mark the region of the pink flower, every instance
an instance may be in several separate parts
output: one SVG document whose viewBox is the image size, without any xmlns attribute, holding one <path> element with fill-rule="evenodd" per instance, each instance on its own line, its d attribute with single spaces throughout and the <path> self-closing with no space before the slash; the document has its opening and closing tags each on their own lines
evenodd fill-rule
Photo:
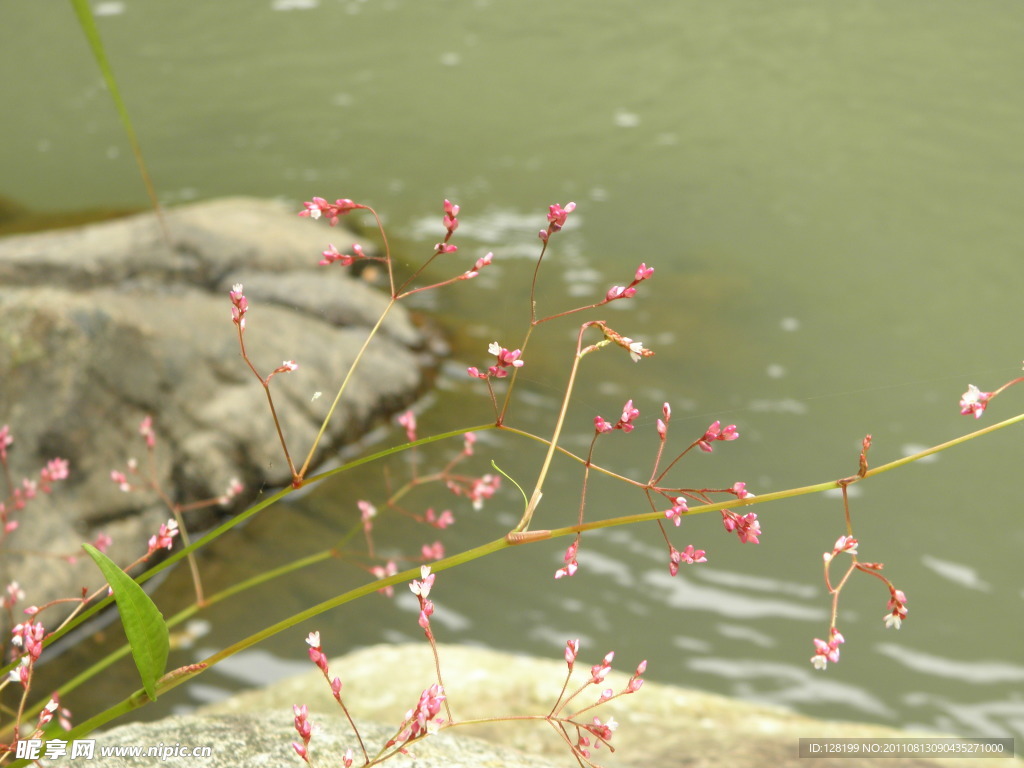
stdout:
<svg viewBox="0 0 1024 768">
<path fill-rule="evenodd" d="M 968 415 L 972 414 L 976 419 L 981 417 L 994 393 L 980 391 L 975 385 L 971 384 L 968 389 L 962 396 L 960 401 L 961 415 Z"/>
<path fill-rule="evenodd" d="M 459 206 L 451 203 L 447 198 L 444 202 L 444 209 L 445 213 L 443 221 L 443 225 L 447 231 L 449 236 L 457 229 L 458 223 L 457 216 L 459 212 Z"/>
<path fill-rule="evenodd" d="M 7 585 L 5 590 L 7 594 L 0 603 L 0 607 L 11 609 L 18 602 L 25 599 L 26 594 L 17 581 L 13 581 Z"/>
<path fill-rule="evenodd" d="M 398 573 L 397 564 L 393 561 L 388 561 L 385 566 L 374 566 L 370 571 L 379 579 L 385 579 Z M 394 594 L 394 590 L 392 586 L 387 586 L 377 591 L 391 598 Z"/>
<path fill-rule="evenodd" d="M 158 533 L 149 539 L 147 557 L 159 549 L 164 548 L 170 550 L 173 545 L 173 538 L 179 534 L 177 522 L 173 519 L 169 519 L 166 523 L 161 525 Z"/>
<path fill-rule="evenodd" d="M 125 474 L 119 471 L 113 470 L 110 474 L 111 479 L 117 484 L 122 492 L 127 492 L 131 490 L 131 486 L 126 477 Z"/>
<path fill-rule="evenodd" d="M 501 368 L 518 368 L 523 366 L 525 362 L 520 359 L 522 352 L 518 349 L 511 351 L 501 346 L 497 341 L 490 343 L 488 349 L 489 353 L 496 356 L 497 360 L 497 366 Z M 502 377 L 506 375 L 506 371 L 500 371 L 493 367 L 490 370 L 491 374 L 497 377 Z"/>
<path fill-rule="evenodd" d="M 438 516 L 432 508 L 428 508 L 425 513 L 425 521 L 432 526 L 444 530 L 455 522 L 455 518 L 450 510 L 445 510 Z"/>
<path fill-rule="evenodd" d="M 906 604 L 907 600 L 905 595 L 902 591 L 891 588 L 891 596 L 887 606 L 888 613 L 884 616 L 884 621 L 887 628 L 892 627 L 898 630 L 902 622 L 906 618 L 908 611 Z"/>
<path fill-rule="evenodd" d="M 42 644 L 46 634 L 45 627 L 39 622 L 25 622 L 14 625 L 12 631 L 11 644 L 24 650 L 32 662 L 36 661 L 40 656 L 43 650 Z"/>
<path fill-rule="evenodd" d="M 367 501 L 363 500 L 357 500 L 357 506 L 360 511 L 361 519 L 363 526 L 364 532 L 368 537 L 371 532 L 373 527 L 372 519 L 376 517 L 377 511 L 374 505 Z"/>
<path fill-rule="evenodd" d="M 458 247 L 452 244 L 443 242 L 435 244 L 435 254 L 441 255 L 454 252 L 458 250 Z"/>
<path fill-rule="evenodd" d="M 856 555 L 857 551 L 858 541 L 851 536 L 841 536 L 836 542 L 832 552 L 826 554 L 826 562 L 838 554 L 843 552 L 847 552 L 852 555 Z"/>
<path fill-rule="evenodd" d="M 635 274 L 634 283 L 638 283 L 649 278 L 654 272 L 654 267 L 647 267 L 645 263 L 641 263 Z"/>
<path fill-rule="evenodd" d="M 397 418 L 398 424 L 404 427 L 406 431 L 406 435 L 409 442 L 413 442 L 417 439 L 417 435 L 416 431 L 417 427 L 416 415 L 412 410 L 408 410 Z"/>
<path fill-rule="evenodd" d="M 10 435 L 9 425 L 4 424 L 0 429 L 0 462 L 6 464 L 7 458 L 7 448 L 13 443 L 13 439 Z"/>
<path fill-rule="evenodd" d="M 647 666 L 647 660 L 643 660 L 638 666 L 627 684 L 626 692 L 633 693 L 640 689 L 644 682 L 641 676 L 645 673 Z"/>
<path fill-rule="evenodd" d="M 703 451 L 711 453 L 713 449 L 710 443 L 714 441 L 729 441 L 737 439 L 740 436 L 735 425 L 729 425 L 723 429 L 719 421 L 715 421 L 709 427 L 702 438 L 698 442 L 698 446 Z"/>
<path fill-rule="evenodd" d="M 503 378 L 507 376 L 507 368 L 518 368 L 524 366 L 524 361 L 520 359 L 522 350 L 508 350 L 495 341 L 489 345 L 488 352 L 497 358 L 497 365 L 490 366 L 485 374 L 475 367 L 466 369 L 470 376 L 486 380 L 488 377 Z"/>
<path fill-rule="evenodd" d="M 417 596 L 420 606 L 420 611 L 418 623 L 427 634 L 428 638 L 432 637 L 428 618 L 434 613 L 434 605 L 428 598 L 435 579 L 435 574 L 431 573 L 430 565 L 422 565 L 421 570 L 421 579 L 412 581 L 409 586 L 413 594 Z"/>
<path fill-rule="evenodd" d="M 549 220 L 548 234 L 559 231 L 565 225 L 568 215 L 575 210 L 576 206 L 575 202 L 570 202 L 564 208 L 557 204 L 549 205 L 548 222 Z"/>
<path fill-rule="evenodd" d="M 555 572 L 554 578 L 559 579 L 568 576 L 573 576 L 579 567 L 576 558 L 579 546 L 579 539 L 577 538 L 567 549 L 563 557 L 563 559 L 566 565 Z"/>
<path fill-rule="evenodd" d="M 623 407 L 622 413 L 618 421 L 612 426 L 600 416 L 595 417 L 594 421 L 595 425 L 595 429 L 599 434 L 610 431 L 614 429 L 621 430 L 626 433 L 631 432 L 634 428 L 633 422 L 640 414 L 639 410 L 633 406 L 633 401 L 629 399 Z"/>
<path fill-rule="evenodd" d="M 746 490 L 746 483 L 742 482 L 736 482 L 729 491 L 738 497 L 736 498 L 742 499 L 754 497 L 754 494 Z"/>
<path fill-rule="evenodd" d="M 426 599 L 429 595 L 433 585 L 436 575 L 431 573 L 431 569 L 429 565 L 423 565 L 421 568 L 421 580 L 413 580 L 409 586 L 414 595 L 422 599 Z"/>
<path fill-rule="evenodd" d="M 314 631 L 309 634 L 306 639 L 306 643 L 310 646 L 308 652 L 310 660 L 323 672 L 325 676 L 328 675 L 328 669 L 327 656 L 323 653 L 320 641 L 320 635 L 318 631 Z"/>
<path fill-rule="evenodd" d="M 704 550 L 695 550 L 692 545 L 688 545 L 683 551 L 678 551 L 674 547 L 670 547 L 670 560 L 669 567 L 670 575 L 675 576 L 678 574 L 680 563 L 693 564 L 707 562 L 706 553 Z"/>
<path fill-rule="evenodd" d="M 427 734 L 432 724 L 444 722 L 436 717 L 440 711 L 445 699 L 444 691 L 440 684 L 435 684 L 423 691 L 414 710 L 410 710 L 406 713 L 405 722 L 410 724 L 408 731 L 402 733 L 399 738 L 404 741 L 411 740 Z"/>
<path fill-rule="evenodd" d="M 436 541 L 432 544 L 424 544 L 421 548 L 421 555 L 424 560 L 433 561 L 443 559 L 445 555 L 445 551 L 443 545 L 440 541 Z"/>
<path fill-rule="evenodd" d="M 633 400 L 628 400 L 624 406 L 619 422 L 623 431 L 627 432 L 632 431 L 633 427 L 632 423 L 640 414 L 639 410 L 633 406 Z"/>
<path fill-rule="evenodd" d="M 222 505 L 226 505 L 228 504 L 244 490 L 244 486 L 238 478 L 232 478 L 229 482 L 227 487 L 222 495 L 218 498 L 218 502 Z"/>
<path fill-rule="evenodd" d="M 483 508 L 484 501 L 491 498 L 500 487 L 500 476 L 487 474 L 474 480 L 467 494 L 472 503 L 474 510 L 479 510 Z"/>
<path fill-rule="evenodd" d="M 155 445 L 155 431 L 153 430 L 152 417 L 148 415 L 140 422 L 139 433 L 144 437 L 148 448 L 153 448 Z"/>
<path fill-rule="evenodd" d="M 617 299 L 626 298 L 631 298 L 635 295 L 636 291 L 635 287 L 614 286 L 606 292 L 605 302 L 609 302 Z"/>
<path fill-rule="evenodd" d="M 99 551 L 105 553 L 109 548 L 113 542 L 112 538 L 108 534 L 102 533 L 98 533 L 92 544 Z"/>
<path fill-rule="evenodd" d="M 567 641 L 564 657 L 571 672 L 579 650 L 579 638 L 571 641 Z"/>
<path fill-rule="evenodd" d="M 296 752 L 305 762 L 310 763 L 308 755 L 308 745 L 311 738 L 312 730 L 312 724 L 308 717 L 308 710 L 306 705 L 293 705 L 294 721 L 294 726 L 298 734 L 302 740 L 302 744 L 294 743 L 292 745 Z"/>
<path fill-rule="evenodd" d="M 722 510 L 723 524 L 725 528 L 728 532 L 736 532 L 739 538 L 742 543 L 760 543 L 758 538 L 761 534 L 760 526 L 756 513 L 751 513 L 741 516 L 729 510 Z"/>
<path fill-rule="evenodd" d="M 839 645 L 845 642 L 843 637 L 834 627 L 830 631 L 830 639 L 828 643 L 816 638 L 814 640 L 815 650 L 815 654 L 810 660 L 815 669 L 824 670 L 829 662 L 837 663 L 839 659 Z"/>
<path fill-rule="evenodd" d="M 322 252 L 323 257 L 320 261 L 318 265 L 325 266 L 335 263 L 340 263 L 341 266 L 349 266 L 358 260 L 365 260 L 369 259 L 360 245 L 357 243 L 352 245 L 353 255 L 345 254 L 338 251 L 334 244 L 330 244 L 328 249 Z"/>
<path fill-rule="evenodd" d="M 233 289 L 228 293 L 232 303 L 232 319 L 235 324 L 238 325 L 240 330 L 244 330 L 245 326 L 245 315 L 248 309 L 247 300 L 243 293 L 243 286 L 241 283 L 233 284 Z"/>
<path fill-rule="evenodd" d="M 356 203 L 349 199 L 338 199 L 333 204 L 320 197 L 314 197 L 311 202 L 304 202 L 305 209 L 299 212 L 299 216 L 319 219 L 323 214 L 329 218 L 331 226 L 336 225 L 340 217 L 353 210 L 367 207 Z"/>
<path fill-rule="evenodd" d="M 480 258 L 475 262 L 474 267 L 461 275 L 459 279 L 471 279 L 477 276 L 481 270 L 492 263 L 493 257 L 493 253 L 489 252 L 485 256 Z"/>
<path fill-rule="evenodd" d="M 44 493 L 50 493 L 52 483 L 67 478 L 69 473 L 69 464 L 67 460 L 59 458 L 55 458 L 50 460 L 44 468 L 40 470 L 40 486 Z"/>
<path fill-rule="evenodd" d="M 666 518 L 673 521 L 674 525 L 678 527 L 681 523 L 681 517 L 688 512 L 687 500 L 681 496 L 676 498 L 672 507 L 664 513 Z"/>
<path fill-rule="evenodd" d="M 594 684 L 602 684 L 611 668 L 611 663 L 614 657 L 614 651 L 610 651 L 604 658 L 600 664 L 596 665 L 591 668 L 591 675 L 590 682 Z"/>
</svg>

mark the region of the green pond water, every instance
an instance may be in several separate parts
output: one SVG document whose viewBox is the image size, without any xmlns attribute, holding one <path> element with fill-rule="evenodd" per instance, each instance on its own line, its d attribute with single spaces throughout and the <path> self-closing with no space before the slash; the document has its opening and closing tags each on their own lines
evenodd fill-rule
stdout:
<svg viewBox="0 0 1024 768">
<path fill-rule="evenodd" d="M 548 204 L 579 205 L 545 259 L 539 298 L 541 315 L 598 300 L 611 285 L 627 283 L 641 260 L 657 269 L 636 297 L 595 315 L 658 353 L 637 365 L 608 349 L 587 359 L 567 422 L 566 448 L 584 453 L 595 414 L 614 420 L 629 397 L 642 411 L 636 432 L 601 440 L 596 461 L 639 480 L 649 476 L 662 402 L 673 404 L 672 437 L 681 447 L 717 419 L 738 425 L 741 439 L 687 458 L 678 470 L 679 485 L 721 488 L 741 479 L 757 494 L 855 473 L 861 439 L 873 434 L 872 463 L 881 464 L 970 431 L 977 423 L 958 414 L 957 400 L 970 382 L 991 390 L 1020 373 L 1024 165 L 1024 6 L 1011 2 L 780 2 L 648 0 L 644 3 L 270 0 L 191 4 L 109 0 L 93 6 L 161 197 L 167 205 L 237 193 L 289 199 L 350 197 L 380 209 L 404 264 L 416 263 L 441 236 L 442 199 L 461 204 L 459 248 L 431 274 L 448 277 L 493 250 L 496 263 L 477 280 L 416 299 L 447 332 L 453 346 L 434 391 L 418 406 L 421 435 L 488 420 L 490 401 L 464 368 L 486 364 L 489 341 L 517 347 L 527 324 L 530 276 Z M 739 543 L 714 514 L 685 520 L 672 542 L 708 550 L 708 562 L 670 578 L 659 533 L 653 524 L 585 536 L 575 578 L 552 581 L 568 540 L 517 549 L 438 577 L 434 623 L 439 638 L 559 658 L 565 640 L 580 636 L 587 660 L 613 649 L 622 669 L 648 657 L 650 678 L 789 706 L 808 714 L 989 736 L 1024 735 L 1020 432 L 1012 428 L 853 488 L 852 511 L 862 559 L 878 562 L 909 599 L 910 616 L 899 633 L 882 627 L 888 592 L 871 578 L 853 579 L 841 600 L 842 660 L 821 674 L 807 662 L 829 622 L 821 556 L 844 531 L 840 498 L 823 494 L 756 507 L 764 533 L 759 546 Z M 109 98 L 66 4 L 8 2 L 0 12 L 0 101 L 4 106 L 0 192 L 39 210 L 146 205 L 144 193 Z M 307 667 L 303 637 L 316 627 L 331 655 L 368 643 L 420 638 L 411 594 L 366 601 L 281 635 L 165 698 L 142 716 L 183 708 Z M 224 583 L 320 547 L 354 518 L 356 498 L 383 498 L 384 480 L 368 470 L 281 506 L 214 548 L 209 579 Z M 364 579 L 353 568 L 332 564 L 216 610 L 211 632 L 171 662 L 189 662 Z M 510 424 L 549 435 L 568 374 L 578 322 L 569 319 L 541 327 L 531 341 Z M 498 537 L 519 518 L 519 494 L 509 485 L 479 513 L 441 494 L 418 502 L 455 510 L 459 523 L 442 537 L 450 553 Z M 531 489 L 543 452 L 525 439 L 482 435 L 472 472 L 490 471 L 489 459 Z M 561 460 L 546 486 L 537 526 L 554 528 L 575 521 L 582 475 L 577 465 Z M 588 493 L 588 520 L 646 510 L 644 498 L 619 484 L 597 480 Z M 393 551 L 416 550 L 432 533 L 383 520 L 379 534 Z M 1021 394 L 1011 389 L 978 424 L 1016 414 Z M 183 571 L 164 583 L 163 600 L 188 597 Z M 133 686 L 127 674 L 103 682 L 103 695 L 121 697 Z"/>
</svg>

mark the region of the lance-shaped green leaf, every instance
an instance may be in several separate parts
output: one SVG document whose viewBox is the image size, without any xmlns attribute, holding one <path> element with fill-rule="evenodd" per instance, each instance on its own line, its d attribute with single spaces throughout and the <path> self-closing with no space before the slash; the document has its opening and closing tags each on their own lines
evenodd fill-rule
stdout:
<svg viewBox="0 0 1024 768">
<path fill-rule="evenodd" d="M 144 590 L 109 558 L 90 544 L 82 544 L 85 550 L 99 567 L 111 588 L 120 613 L 122 624 L 146 693 L 152 700 L 156 700 L 156 682 L 164 673 L 169 652 L 169 633 L 162 614 Z"/>
</svg>

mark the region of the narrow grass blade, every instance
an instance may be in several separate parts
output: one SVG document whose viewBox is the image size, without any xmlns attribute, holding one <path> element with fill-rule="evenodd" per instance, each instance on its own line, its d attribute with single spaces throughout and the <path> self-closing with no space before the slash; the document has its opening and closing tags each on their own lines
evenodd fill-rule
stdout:
<svg viewBox="0 0 1024 768">
<path fill-rule="evenodd" d="M 120 92 L 91 11 L 88 0 L 70 0 L 76 14 L 83 33 L 89 44 L 114 103 L 127 136 L 140 171 L 142 178 L 155 213 L 160 224 L 165 240 L 170 248 L 170 237 L 161 210 L 154 186 L 143 158 L 142 152 L 128 112 Z"/>
</svg>

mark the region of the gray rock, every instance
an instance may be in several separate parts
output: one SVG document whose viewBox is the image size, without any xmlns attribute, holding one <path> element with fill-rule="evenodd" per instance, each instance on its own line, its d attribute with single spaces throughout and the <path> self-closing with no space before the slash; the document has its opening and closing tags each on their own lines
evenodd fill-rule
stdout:
<svg viewBox="0 0 1024 768">
<path fill-rule="evenodd" d="M 619 724 L 611 741 L 616 751 L 592 750 L 592 760 L 607 768 L 717 768 L 724 765 L 730 768 L 851 768 L 865 761 L 829 758 L 811 760 L 798 758 L 798 738 L 883 738 L 925 736 L 876 725 L 819 720 L 785 710 L 685 688 L 646 681 L 638 692 L 614 699 L 588 714 L 607 722 L 612 715 Z M 442 645 L 439 653 L 443 679 L 455 720 L 547 714 L 555 704 L 568 668 L 561 658 L 539 659 L 478 648 Z M 354 717 L 397 725 L 422 690 L 434 682 L 434 658 L 426 642 L 417 644 L 379 645 L 358 650 L 330 661 L 330 675 L 342 678 L 342 695 Z M 311 712 L 325 713 L 339 723 L 342 716 L 319 669 L 203 708 L 203 716 L 273 710 L 290 713 L 292 704 L 306 704 Z M 475 737 L 529 753 L 539 766 L 545 759 L 566 767 L 578 765 L 565 744 L 545 722 L 520 720 L 479 724 L 443 732 Z M 969 768 L 977 760 L 915 757 L 885 759 L 886 768 Z M 570 691 L 580 686 L 604 652 L 581 650 Z M 601 687 L 622 691 L 638 659 L 620 664 L 626 673 L 613 671 Z M 985 768 L 1022 768 L 1023 762 L 1013 759 L 985 759 Z M 580 698 L 580 708 L 596 701 L 598 690 L 591 686 Z M 331 638 L 321 637 L 325 649 L 331 648 Z"/>
<path fill-rule="evenodd" d="M 0 239 L 0 425 L 9 424 L 15 441 L 10 450 L 11 474 L 17 484 L 55 456 L 70 460 L 70 478 L 14 515 L 21 525 L 9 538 L 0 566 L 0 585 L 17 579 L 33 604 L 79 594 L 82 586 L 97 587 L 98 573 L 87 557 L 71 563 L 61 560 L 102 531 L 115 539 L 109 554 L 120 563 L 144 554 L 147 539 L 170 514 L 153 492 L 122 493 L 110 479 L 111 469 L 123 470 L 129 456 L 148 466 L 145 445 L 137 430 L 142 418 L 152 414 L 158 439 L 153 466 L 159 486 L 179 504 L 220 495 L 234 477 L 250 489 L 236 501 L 240 506 L 263 490 L 291 481 L 262 388 L 241 357 L 228 294 L 235 282 L 243 284 L 249 304 L 245 337 L 248 353 L 264 377 L 284 360 L 296 360 L 300 370 L 274 377 L 271 390 L 294 463 L 301 466 L 338 387 L 373 325 L 389 303 L 385 295 L 339 267 L 318 267 L 319 254 L 332 239 L 345 247 L 356 239 L 351 233 L 297 217 L 295 209 L 265 200 L 226 199 L 174 209 L 167 216 L 173 247 L 168 248 L 151 213 L 79 228 Z M 381 418 L 408 404 L 423 386 L 424 368 L 434 364 L 424 338 L 400 306 L 395 306 L 368 350 L 326 432 L 314 464 L 330 458 Z"/>
<path fill-rule="evenodd" d="M 153 723 L 130 724 L 113 729 L 97 737 L 94 760 L 85 763 L 109 768 L 136 768 L 148 765 L 158 765 L 170 768 L 192 768 L 198 764 L 208 768 L 297 768 L 304 765 L 290 744 L 299 740 L 293 726 L 291 708 L 284 710 L 222 716 L 175 716 Z M 560 768 L 567 763 L 550 761 L 480 740 L 448 732 L 431 736 L 410 748 L 410 755 L 399 755 L 391 764 L 405 768 Z M 310 753 L 316 766 L 341 766 L 341 754 L 350 747 L 360 757 L 352 763 L 358 767 L 363 761 L 358 745 L 347 725 L 333 717 L 313 717 L 314 731 L 310 744 Z M 101 747 L 148 747 L 160 746 L 169 750 L 210 746 L 210 757 L 175 755 L 168 750 L 168 757 L 99 757 Z M 369 749 L 382 745 L 394 734 L 394 730 L 380 724 L 360 723 L 360 731 Z M 46 766 L 76 768 L 84 762 L 81 758 L 46 761 Z"/>
</svg>

